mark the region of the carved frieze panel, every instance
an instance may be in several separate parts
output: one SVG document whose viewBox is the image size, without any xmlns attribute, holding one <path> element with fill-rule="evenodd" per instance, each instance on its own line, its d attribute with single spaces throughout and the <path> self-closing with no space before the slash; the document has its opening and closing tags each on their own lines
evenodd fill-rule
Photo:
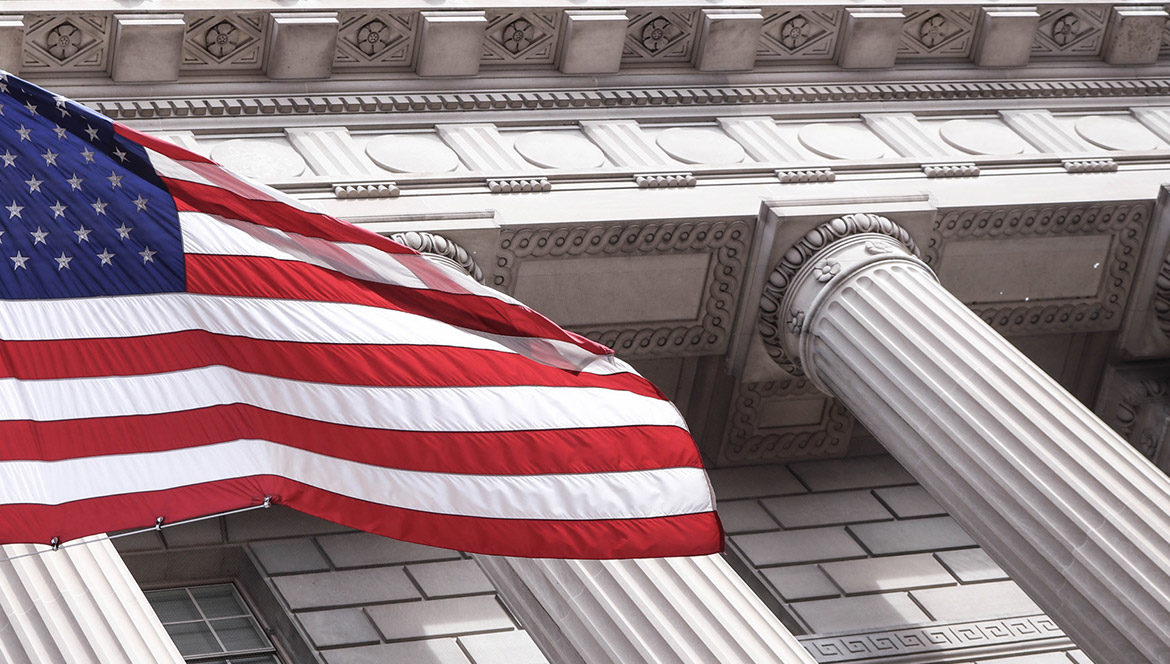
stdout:
<svg viewBox="0 0 1170 664">
<path fill-rule="evenodd" d="M 112 38 L 112 16 L 101 14 L 54 14 L 30 16 L 25 16 L 26 31 L 22 65 L 24 69 L 37 71 L 44 70 L 82 72 L 103 72 L 107 69 Z"/>
<path fill-rule="evenodd" d="M 623 63 L 660 62 L 672 62 L 685 63 L 691 60 L 697 30 L 698 12 L 689 10 L 654 10 L 630 10 L 626 41 L 622 55 Z"/>
<path fill-rule="evenodd" d="M 250 13 L 224 12 L 213 14 L 188 15 L 183 54 L 182 68 L 190 70 L 209 69 L 256 70 L 262 69 L 267 16 L 260 12 Z"/>
<path fill-rule="evenodd" d="M 941 214 L 934 232 L 924 249 L 924 260 L 942 276 L 944 282 L 982 318 L 1003 334 L 1024 334 L 1048 332 L 1081 332 L 1114 330 L 1121 326 L 1122 316 L 1133 281 L 1140 248 L 1152 210 L 1148 201 L 1102 205 L 951 209 Z M 948 255 L 968 259 L 993 271 L 994 254 L 1009 246 L 1018 251 L 1029 245 L 1048 252 L 1073 251 L 1081 259 L 1077 273 L 1069 272 L 1062 283 L 1035 284 L 1040 297 L 1027 297 L 1023 294 L 983 292 L 976 296 L 965 296 L 966 290 L 947 284 L 947 277 L 961 278 L 953 266 L 946 265 Z M 1011 244 L 997 243 L 1010 238 Z M 1043 260 L 1037 255 L 1031 263 Z"/>
<path fill-rule="evenodd" d="M 1112 368 L 1106 371 L 1096 408 L 1098 415 L 1142 454 L 1153 460 L 1165 463 L 1170 457 L 1167 453 L 1167 426 L 1170 422 L 1170 363 L 1161 362 Z"/>
<path fill-rule="evenodd" d="M 792 60 L 832 60 L 840 30 L 843 13 L 840 9 L 824 9 L 803 8 L 790 10 L 773 10 L 765 12 L 760 44 L 757 53 L 757 62 Z"/>
<path fill-rule="evenodd" d="M 763 462 L 784 462 L 803 459 L 839 456 L 846 452 L 853 431 L 854 419 L 840 402 L 827 396 L 814 387 L 803 377 L 789 376 L 777 381 L 738 384 L 732 400 L 731 412 L 719 452 L 718 462 L 721 466 Z"/>
<path fill-rule="evenodd" d="M 828 636 L 811 635 L 800 639 L 819 664 L 842 664 L 848 662 L 902 661 L 902 657 L 927 656 L 932 661 L 967 661 L 971 658 L 1000 654 L 1005 646 L 1011 646 L 1012 652 L 1023 653 L 1033 650 L 1046 651 L 1072 647 L 1071 641 L 1051 619 L 1043 615 L 907 627 Z M 908 661 L 926 661 L 916 658 Z"/>
<path fill-rule="evenodd" d="M 485 34 L 483 64 L 519 64 L 550 65 L 554 61 L 560 15 L 552 11 L 527 11 L 523 12 L 487 12 L 488 23 Z"/>
<path fill-rule="evenodd" d="M 972 48 L 977 12 L 975 8 L 956 9 L 936 8 L 922 8 L 908 11 L 903 28 L 903 36 L 898 52 L 898 57 L 920 57 L 965 58 L 969 56 Z"/>
<path fill-rule="evenodd" d="M 551 300 L 539 308 L 578 332 L 612 348 L 622 357 L 688 356 L 724 353 L 730 336 L 752 228 L 748 221 L 696 221 L 507 229 L 502 231 L 493 287 L 514 294 L 522 290 L 525 302 Z M 585 302 L 600 280 L 620 278 L 608 273 L 611 265 L 627 271 L 630 279 L 620 284 L 638 304 L 638 309 L 620 313 L 621 302 Z M 562 275 L 570 264 L 582 271 L 580 278 L 556 293 L 526 291 L 522 279 L 533 279 L 549 261 L 560 261 L 553 271 Z M 643 291 L 676 290 L 665 303 L 646 299 Z M 639 274 L 637 270 L 653 265 L 657 274 Z M 664 283 L 662 274 L 675 275 L 679 283 Z M 648 300 L 658 313 L 643 313 Z M 610 316 L 610 322 L 589 319 Z M 659 280 L 638 284 L 634 279 Z M 550 313 L 559 309 L 564 312 L 560 317 Z"/>
<path fill-rule="evenodd" d="M 1094 56 L 1099 54 L 1102 47 L 1109 7 L 1090 7 L 1056 6 L 1042 9 L 1040 21 L 1032 51 L 1032 56 Z"/>
<path fill-rule="evenodd" d="M 413 12 L 384 12 L 340 12 L 337 45 L 333 66 L 338 70 L 377 67 L 393 67 L 406 69 L 411 66 L 418 26 L 418 14 Z"/>
</svg>

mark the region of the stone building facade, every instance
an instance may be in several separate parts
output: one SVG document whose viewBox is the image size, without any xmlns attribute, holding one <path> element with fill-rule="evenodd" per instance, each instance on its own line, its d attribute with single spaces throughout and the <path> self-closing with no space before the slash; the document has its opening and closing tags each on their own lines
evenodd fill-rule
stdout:
<svg viewBox="0 0 1170 664">
<path fill-rule="evenodd" d="M 743 662 L 912 664 L 1138 664 L 1170 661 L 1170 483 L 1170 262 L 1170 189 L 1170 25 L 1162 6 L 1068 0 L 1017 5 L 958 2 L 609 2 L 242 1 L 162 0 L 158 2 L 11 0 L 0 5 L 0 67 L 83 102 L 121 122 L 173 141 L 327 212 L 426 251 L 614 349 L 659 385 L 683 411 L 708 465 L 728 534 L 728 554 L 704 559 L 601 563 L 494 559 L 382 539 L 273 507 L 13 560 L 0 567 L 0 658 L 15 663 L 168 663 L 195 661 L 307 664 L 566 662 Z M 257 620 L 208 614 L 200 598 L 230 595 Z"/>
</svg>

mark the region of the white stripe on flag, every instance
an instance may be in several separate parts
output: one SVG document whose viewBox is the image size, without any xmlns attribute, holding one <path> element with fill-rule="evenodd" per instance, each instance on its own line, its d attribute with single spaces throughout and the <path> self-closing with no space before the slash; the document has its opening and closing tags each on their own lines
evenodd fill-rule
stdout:
<svg viewBox="0 0 1170 664">
<path fill-rule="evenodd" d="M 332 457 L 259 440 L 241 440 L 169 451 L 78 458 L 58 461 L 0 461 L 0 504 L 24 503 L 55 504 L 104 496 L 159 490 L 179 486 L 259 475 L 277 475 L 339 494 L 371 502 L 421 511 L 495 518 L 563 519 L 647 518 L 704 512 L 713 509 L 705 473 L 696 467 L 601 473 L 528 475 L 475 475 L 395 470 Z"/>
<path fill-rule="evenodd" d="M 671 402 L 619 390 L 590 387 L 558 387 L 519 385 L 462 387 L 369 387 L 306 382 L 243 372 L 219 365 L 158 374 L 41 380 L 0 379 L 0 419 L 49 421 L 173 412 L 226 404 L 240 403 L 308 419 L 362 427 L 415 431 L 508 431 L 648 425 L 686 426 Z"/>
<path fill-rule="evenodd" d="M 463 329 L 416 314 L 361 305 L 341 303 L 220 296 L 180 293 L 51 300 L 0 300 L 0 340 L 47 340 L 133 337 L 201 329 L 220 334 L 269 340 L 313 343 L 410 344 L 429 346 L 449 346 L 517 353 L 548 365 L 552 354 L 564 361 L 561 367 L 601 375 L 631 372 L 630 366 L 615 357 L 595 355 L 571 343 L 548 339 L 500 335 Z M 551 349 L 553 353 L 537 353 L 536 347 Z"/>
</svg>

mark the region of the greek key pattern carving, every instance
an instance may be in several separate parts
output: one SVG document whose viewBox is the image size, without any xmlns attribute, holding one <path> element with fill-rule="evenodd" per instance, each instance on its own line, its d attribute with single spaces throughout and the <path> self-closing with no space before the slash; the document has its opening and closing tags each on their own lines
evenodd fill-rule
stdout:
<svg viewBox="0 0 1170 664">
<path fill-rule="evenodd" d="M 921 654 L 954 657 L 977 657 L 994 647 L 1010 645 L 1016 650 L 1027 651 L 1029 645 L 1042 643 L 1046 649 L 1073 648 L 1072 642 L 1051 619 L 1044 614 L 1000 619 L 911 627 L 846 635 L 801 637 L 800 641 L 821 664 L 873 661 L 879 658 Z"/>
<path fill-rule="evenodd" d="M 107 69 L 112 26 L 112 17 L 107 15 L 81 14 L 71 16 L 49 15 L 26 16 L 26 34 L 24 43 L 22 68 L 39 71 L 48 70 L 78 72 L 103 72 Z"/>
<path fill-rule="evenodd" d="M 623 357 L 698 355 L 722 352 L 728 342 L 752 227 L 745 221 L 697 221 L 532 228 L 502 231 L 493 287 L 509 293 L 514 289 L 519 266 L 523 261 L 569 257 L 591 257 L 706 253 L 710 255 L 706 280 L 697 318 L 691 321 L 672 321 L 657 325 L 616 329 L 611 327 L 585 327 L 574 331 L 612 348 Z"/>
<path fill-rule="evenodd" d="M 339 16 L 339 28 L 336 52 L 333 67 L 340 70 L 379 67 L 409 68 L 417 35 L 418 15 L 410 12 L 342 12 Z"/>
<path fill-rule="evenodd" d="M 258 70 L 262 68 L 263 49 L 266 30 L 266 16 L 261 13 L 247 13 L 225 12 L 216 14 L 188 15 L 183 52 L 182 67 L 189 70 L 226 69 L 235 70 Z"/>
<path fill-rule="evenodd" d="M 827 101 L 862 102 L 1055 98 L 1092 96 L 1100 98 L 1119 97 L 1157 97 L 1170 95 L 1170 79 L 1149 79 L 1021 82 L 975 82 L 919 84 L 893 84 L 731 87 L 581 90 L 514 92 L 473 92 L 422 94 L 392 94 L 309 96 L 272 96 L 204 98 L 89 100 L 85 103 L 114 119 L 122 120 L 167 117 L 206 117 L 246 115 L 323 115 L 378 112 L 460 112 L 538 109 L 624 108 L 652 104 L 663 107 L 678 106 L 721 106 L 788 105 Z"/>
<path fill-rule="evenodd" d="M 803 9 L 799 10 L 776 10 L 765 12 L 760 45 L 757 51 L 757 62 L 793 60 L 813 60 L 830 61 L 834 54 L 843 14 L 841 10 L 830 9 L 826 10 Z"/>
<path fill-rule="evenodd" d="M 1003 208 L 995 209 L 978 208 L 950 210 L 941 215 L 923 257 L 928 264 L 937 266 L 948 241 L 1023 236 L 1066 236 L 1109 235 L 1113 238 L 1098 296 L 1091 299 L 1073 299 L 972 305 L 972 310 L 1003 334 L 1080 331 L 1104 331 L 1118 328 L 1134 275 L 1134 269 L 1150 214 L 1150 204 L 1142 202 L 1113 205 Z"/>
<path fill-rule="evenodd" d="M 793 375 L 804 375 L 795 358 L 790 358 L 783 347 L 781 328 L 785 321 L 785 312 L 780 312 L 786 290 L 799 271 L 817 256 L 820 251 L 835 241 L 851 235 L 862 233 L 878 233 L 894 238 L 915 255 L 919 255 L 919 251 L 914 241 L 904 229 L 885 218 L 877 215 L 860 213 L 838 217 L 811 230 L 791 247 L 772 271 L 764 285 L 759 308 L 758 329 L 767 352 L 774 361 Z M 827 281 L 836 275 L 838 269 L 823 260 L 813 265 L 818 280 Z"/>
<path fill-rule="evenodd" d="M 1100 53 L 1104 39 L 1105 27 L 1109 11 L 1108 7 L 1080 7 L 1058 6 L 1043 9 L 1032 52 L 1032 56 L 1047 56 L 1072 55 L 1095 56 Z"/>
<path fill-rule="evenodd" d="M 841 403 L 823 394 L 802 377 L 789 376 L 782 380 L 760 383 L 738 384 L 733 401 L 732 410 L 719 455 L 719 464 L 733 464 L 755 462 L 778 462 L 840 455 L 846 451 L 852 433 L 854 420 Z M 819 422 L 796 426 L 773 427 L 761 426 L 761 412 L 768 402 L 802 397 L 822 400 L 824 404 Z"/>
<path fill-rule="evenodd" d="M 923 8 L 909 11 L 903 29 L 903 34 L 898 53 L 899 57 L 969 57 L 973 45 L 976 10 L 972 8 L 963 9 Z"/>
</svg>

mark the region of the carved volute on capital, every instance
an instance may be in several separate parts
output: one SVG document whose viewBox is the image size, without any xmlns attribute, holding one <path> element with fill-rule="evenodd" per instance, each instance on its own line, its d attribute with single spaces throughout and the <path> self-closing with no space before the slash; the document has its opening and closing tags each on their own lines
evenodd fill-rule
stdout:
<svg viewBox="0 0 1170 664">
<path fill-rule="evenodd" d="M 469 252 L 459 245 L 443 236 L 423 231 L 408 231 L 393 234 L 389 236 L 391 240 L 415 250 L 436 263 L 451 267 L 470 276 L 480 283 L 484 283 L 484 278 L 482 270 L 474 260 Z"/>
<path fill-rule="evenodd" d="M 929 270 L 918 258 L 919 250 L 910 235 L 902 228 L 885 217 L 863 212 L 835 218 L 809 231 L 786 252 L 765 283 L 761 299 L 758 325 L 767 353 L 784 369 L 797 376 L 804 375 L 799 345 L 826 293 L 830 292 L 850 274 L 867 265 L 883 261 L 911 261 Z"/>
</svg>

